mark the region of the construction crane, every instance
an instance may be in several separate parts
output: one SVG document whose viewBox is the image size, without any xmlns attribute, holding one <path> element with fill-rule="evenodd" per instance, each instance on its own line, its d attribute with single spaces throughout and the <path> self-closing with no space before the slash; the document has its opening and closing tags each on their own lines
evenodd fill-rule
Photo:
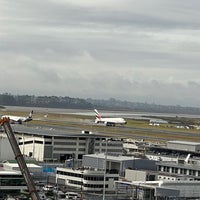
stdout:
<svg viewBox="0 0 200 200">
<path fill-rule="evenodd" d="M 5 133 L 6 133 L 10 143 L 15 156 L 15 158 L 18 164 L 22 174 L 26 182 L 29 192 L 30 195 L 32 200 L 40 200 L 40 198 L 38 194 L 34 183 L 31 176 L 28 168 L 24 159 L 23 155 L 22 155 L 16 139 L 13 132 L 11 127 L 10 124 L 10 119 L 5 117 L 6 118 L 0 119 L 0 125 L 4 127 Z"/>
</svg>

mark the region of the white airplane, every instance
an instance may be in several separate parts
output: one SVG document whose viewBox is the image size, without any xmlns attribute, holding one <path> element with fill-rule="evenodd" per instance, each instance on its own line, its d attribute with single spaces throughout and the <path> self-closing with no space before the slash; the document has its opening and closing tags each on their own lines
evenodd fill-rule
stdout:
<svg viewBox="0 0 200 200">
<path fill-rule="evenodd" d="M 28 122 L 32 120 L 33 118 L 32 119 L 33 111 L 34 110 L 32 110 L 27 117 L 20 116 L 16 116 L 8 115 L 1 116 L 1 118 L 5 118 L 5 117 L 10 119 L 10 123 L 17 123 L 22 124 L 22 122 Z"/>
<path fill-rule="evenodd" d="M 96 110 L 98 109 L 94 109 L 94 110 L 96 114 L 96 118 L 95 123 L 101 123 L 106 125 L 107 126 L 114 126 L 118 124 L 123 125 L 128 123 L 124 120 L 126 119 L 120 118 L 102 118 L 98 111 Z"/>
</svg>

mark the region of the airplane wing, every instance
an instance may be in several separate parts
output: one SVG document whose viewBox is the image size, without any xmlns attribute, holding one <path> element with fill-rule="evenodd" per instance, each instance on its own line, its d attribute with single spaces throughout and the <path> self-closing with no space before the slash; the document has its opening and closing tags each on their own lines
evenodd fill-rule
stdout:
<svg viewBox="0 0 200 200">
<path fill-rule="evenodd" d="M 32 120 L 32 118 L 33 110 L 32 110 L 27 117 L 18 116 L 6 115 L 2 116 L 1 118 L 2 118 L 6 117 L 10 119 L 10 123 L 17 123 L 22 124 L 22 122 L 27 122 Z"/>
</svg>

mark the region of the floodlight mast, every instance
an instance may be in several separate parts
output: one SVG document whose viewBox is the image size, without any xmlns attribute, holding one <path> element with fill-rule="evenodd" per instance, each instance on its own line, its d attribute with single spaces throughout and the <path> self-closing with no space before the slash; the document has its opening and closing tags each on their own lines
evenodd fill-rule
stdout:
<svg viewBox="0 0 200 200">
<path fill-rule="evenodd" d="M 35 187 L 35 185 L 33 181 L 28 168 L 24 159 L 23 155 L 22 155 L 16 139 L 13 132 L 11 127 L 10 124 L 10 119 L 5 117 L 6 118 L 0 119 L 0 125 L 4 127 L 5 133 L 6 133 L 10 143 L 15 156 L 15 158 L 19 166 L 21 172 L 26 182 L 29 192 L 30 195 L 32 200 L 40 200 L 40 198 Z"/>
</svg>

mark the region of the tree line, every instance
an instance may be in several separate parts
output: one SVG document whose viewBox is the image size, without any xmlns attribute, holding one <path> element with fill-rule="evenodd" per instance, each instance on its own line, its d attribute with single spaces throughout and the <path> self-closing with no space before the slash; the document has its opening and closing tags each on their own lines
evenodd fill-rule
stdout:
<svg viewBox="0 0 200 200">
<path fill-rule="evenodd" d="M 0 106 L 13 106 L 36 107 L 56 108 L 77 109 L 92 109 L 97 108 L 97 109 L 126 111 L 139 112 L 172 113 L 181 114 L 179 113 L 186 114 L 200 114 L 200 108 L 192 107 L 185 107 L 177 105 L 178 106 L 166 105 L 162 105 L 145 103 L 125 101 L 122 101 L 111 98 L 107 100 L 100 100 L 88 98 L 88 99 L 77 98 L 56 96 L 46 96 L 24 95 L 13 95 L 8 93 L 0 94 Z"/>
<path fill-rule="evenodd" d="M 77 98 L 64 97 L 52 96 L 44 96 L 24 95 L 14 95 L 6 93 L 4 94 L 0 94 L 0 105 L 5 106 L 15 106 L 34 107 L 38 107 L 57 108 L 63 108 L 82 109 L 90 109 L 93 107 L 90 103 L 83 99 Z"/>
</svg>

